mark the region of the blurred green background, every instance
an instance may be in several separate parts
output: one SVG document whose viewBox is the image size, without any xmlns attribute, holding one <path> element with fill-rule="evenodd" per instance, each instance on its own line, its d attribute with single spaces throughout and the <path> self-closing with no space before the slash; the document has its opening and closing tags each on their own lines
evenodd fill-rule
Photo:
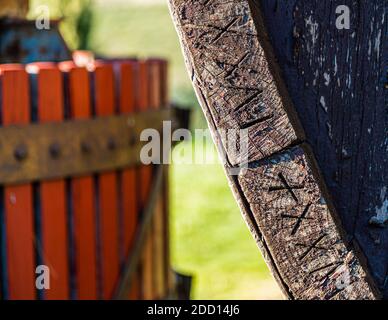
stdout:
<svg viewBox="0 0 388 320">
<path fill-rule="evenodd" d="M 281 293 L 272 278 L 240 214 L 232 195 L 222 168 L 220 164 L 194 165 L 180 165 L 171 166 L 171 245 L 173 265 L 177 271 L 194 275 L 192 299 L 281 299 Z M 178 103 L 191 107 L 193 112 L 192 128 L 205 128 L 206 124 L 199 107 L 186 72 L 177 36 L 169 14 L 166 0 L 43 0 L 32 0 L 30 18 L 38 15 L 36 9 L 40 4 L 48 5 L 53 17 L 63 17 L 61 30 L 66 40 L 72 48 L 90 49 L 100 56 L 136 56 L 140 57 L 159 56 L 166 58 L 170 61 L 170 88 L 171 98 Z M 211 154 L 216 152 L 214 146 L 210 143 L 208 147 Z M 190 148 L 192 144 L 188 142 L 179 148 Z"/>
</svg>

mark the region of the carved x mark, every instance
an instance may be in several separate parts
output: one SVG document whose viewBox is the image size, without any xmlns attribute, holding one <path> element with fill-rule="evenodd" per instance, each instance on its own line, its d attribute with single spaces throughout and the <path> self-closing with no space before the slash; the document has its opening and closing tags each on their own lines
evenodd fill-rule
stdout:
<svg viewBox="0 0 388 320">
<path fill-rule="evenodd" d="M 327 251 L 328 249 L 324 247 L 319 247 L 318 245 L 326 236 L 326 234 L 325 234 L 321 236 L 310 245 L 302 244 L 299 243 L 295 245 L 308 248 L 300 257 L 299 260 L 303 260 L 313 249 L 322 250 L 323 250 Z"/>
<path fill-rule="evenodd" d="M 310 220 L 313 218 L 308 218 L 307 215 L 311 206 L 311 204 L 308 204 L 300 216 L 296 216 L 284 214 L 280 215 L 284 218 L 294 219 L 298 219 L 297 220 L 292 230 L 291 234 L 292 236 L 295 235 L 299 228 L 303 220 Z"/>
<path fill-rule="evenodd" d="M 220 28 L 219 27 L 220 31 L 214 38 L 211 42 L 212 43 L 214 43 L 218 41 L 223 35 L 230 31 L 230 29 L 239 19 L 239 17 L 237 17 L 233 19 L 224 27 Z M 207 4 L 206 2 L 205 6 Z"/>
<path fill-rule="evenodd" d="M 290 186 L 286 179 L 285 178 L 282 173 L 279 173 L 278 176 L 281 181 L 283 185 L 284 186 L 274 186 L 270 187 L 268 191 L 271 192 L 285 190 L 287 190 L 295 201 L 298 202 L 298 199 L 294 192 L 294 190 L 301 189 L 305 188 L 302 186 Z"/>
</svg>

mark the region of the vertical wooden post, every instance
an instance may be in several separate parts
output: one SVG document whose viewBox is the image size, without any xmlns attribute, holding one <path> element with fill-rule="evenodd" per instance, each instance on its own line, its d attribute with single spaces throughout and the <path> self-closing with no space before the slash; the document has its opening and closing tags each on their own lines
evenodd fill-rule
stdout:
<svg viewBox="0 0 388 320">
<path fill-rule="evenodd" d="M 170 208 L 169 204 L 170 196 L 169 190 L 170 190 L 169 180 L 170 166 L 165 164 L 163 175 L 163 187 L 162 192 L 163 204 L 162 202 L 163 210 L 164 232 L 164 253 L 165 257 L 164 266 L 164 276 L 166 284 L 165 290 L 165 295 L 169 294 L 174 286 L 174 279 L 172 270 L 170 270 L 170 224 L 169 226 L 170 221 L 169 216 L 170 212 Z M 168 61 L 163 59 L 159 61 L 161 72 L 161 79 L 160 83 L 161 87 L 161 103 L 164 108 L 170 108 L 169 91 L 169 84 Z"/>
<path fill-rule="evenodd" d="M 65 181 L 61 179 L 59 180 L 42 182 L 40 186 L 41 218 L 42 242 L 42 247 L 43 263 L 50 268 L 50 289 L 43 292 L 46 299 L 69 299 L 69 264 L 68 237 L 66 199 L 65 195 L 66 191 Z M 50 63 L 29 65 L 37 68 L 37 74 L 38 122 L 61 122 L 64 118 L 64 109 L 63 80 L 62 75 L 58 68 Z M 57 146 L 55 141 L 52 141 L 52 150 L 48 150 L 52 155 L 53 158 L 60 156 L 60 150 L 61 146 Z"/>
<path fill-rule="evenodd" d="M 26 18 L 29 8 L 29 0 L 2 0 L 0 3 L 0 18 L 4 17 L 11 18 Z"/>
<path fill-rule="evenodd" d="M 71 179 L 71 200 L 73 213 L 74 229 L 74 236 L 76 276 L 76 298 L 83 300 L 88 299 L 92 300 L 97 298 L 97 267 L 96 244 L 96 213 L 94 199 L 95 193 L 93 181 L 93 177 L 89 176 L 85 176 Z M 89 74 L 85 68 L 78 68 L 71 62 L 65 62 L 60 64 L 60 68 L 66 75 L 66 86 L 69 99 L 70 118 L 79 120 L 82 119 L 87 119 L 91 117 L 91 96 Z M 91 146 L 88 141 L 84 141 L 84 146 L 79 146 L 84 148 L 86 153 Z"/>
<path fill-rule="evenodd" d="M 154 298 L 153 271 L 153 245 L 151 231 L 150 231 L 145 244 L 142 260 L 142 269 L 141 273 L 142 279 L 142 299 L 146 300 L 150 300 Z M 148 61 L 141 61 L 139 67 L 139 82 L 140 86 L 139 91 L 140 91 L 139 102 L 139 111 L 146 111 L 150 106 L 150 87 L 149 79 L 150 70 Z M 152 178 L 152 167 L 143 165 L 140 168 L 140 188 L 141 210 L 145 209 L 144 208 L 150 191 Z"/>
<path fill-rule="evenodd" d="M 123 261 L 126 261 L 132 247 L 138 223 L 138 214 L 140 201 L 138 199 L 139 192 L 138 191 L 136 178 L 137 176 L 137 168 L 130 168 L 121 172 L 120 183 L 121 181 L 121 201 L 122 219 L 123 251 Z M 119 64 L 119 78 L 120 82 L 119 89 L 119 99 L 120 113 L 131 113 L 135 111 L 137 99 L 136 88 L 137 90 L 136 83 L 138 75 L 138 63 L 135 61 L 121 61 Z M 140 298 L 140 289 L 138 276 L 133 280 L 133 284 L 128 298 L 131 300 L 136 300 Z"/>
<path fill-rule="evenodd" d="M 10 299 L 36 299 L 35 280 L 35 272 L 34 228 L 32 189 L 31 183 L 21 185 L 5 187 L 4 192 L 5 202 L 5 221 L 7 264 L 9 296 Z M 0 65 L 2 97 L 2 117 L 4 126 L 16 124 L 26 124 L 30 122 L 30 102 L 28 78 L 27 74 L 22 66 L 16 65 Z M 22 167 L 24 158 L 28 156 L 27 145 L 15 146 L 15 155 L 19 160 Z"/>
<path fill-rule="evenodd" d="M 107 172 L 98 176 L 98 200 L 101 238 L 102 280 L 103 299 L 108 299 L 112 298 L 119 272 L 119 251 L 118 236 L 119 232 L 118 209 L 118 189 L 117 176 L 116 172 Z M 105 65 L 101 63 L 96 63 L 94 74 L 95 86 L 94 86 L 96 116 L 108 116 L 115 114 L 115 90 L 113 68 L 111 65 Z M 114 152 L 115 146 L 115 142 L 110 140 L 107 136 L 107 152 Z"/>
<path fill-rule="evenodd" d="M 154 297 L 158 299 L 163 299 L 166 291 L 166 286 L 164 274 L 164 271 L 166 255 L 164 243 L 165 231 L 163 205 L 163 195 L 162 192 L 158 195 L 158 199 L 155 208 L 154 218 L 151 230 L 153 242 L 153 260 L 154 272 L 153 270 L 154 278 Z M 163 96 L 161 79 L 162 77 L 162 71 L 161 65 L 158 60 L 154 59 L 149 61 L 150 69 L 150 107 L 156 110 L 162 107 L 162 100 Z"/>
</svg>

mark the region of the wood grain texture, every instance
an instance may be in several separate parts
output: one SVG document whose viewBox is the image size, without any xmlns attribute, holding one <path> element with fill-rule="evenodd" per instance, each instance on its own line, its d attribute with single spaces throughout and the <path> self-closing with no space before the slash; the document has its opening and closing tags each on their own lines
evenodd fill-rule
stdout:
<svg viewBox="0 0 388 320">
<path fill-rule="evenodd" d="M 283 1 L 262 0 L 254 1 L 256 5 L 260 4 L 272 45 L 294 104 L 307 135 L 307 140 L 313 149 L 346 231 L 358 241 L 367 259 L 371 272 L 380 288 L 388 299 L 388 212 L 387 206 L 388 156 L 388 124 L 387 101 L 388 36 L 387 4 L 386 0 L 366 1 L 341 0 L 325 1 L 303 1 L 299 0 Z M 347 5 L 350 10 L 350 30 L 338 30 L 335 25 L 336 9 L 339 5 Z"/>
<path fill-rule="evenodd" d="M 170 0 L 170 7 L 184 51 L 187 67 L 219 151 L 226 154 L 230 163 L 226 163 L 226 172 L 230 173 L 231 166 L 238 164 L 238 160 L 230 152 L 219 130 L 225 129 L 247 128 L 249 132 L 249 170 L 239 176 L 229 176 L 231 186 L 248 226 L 285 295 L 292 299 L 374 299 L 380 296 L 369 274 L 357 241 L 349 242 L 327 193 L 325 185 L 312 156 L 306 153 L 305 146 L 289 149 L 305 139 L 295 112 L 283 82 L 258 8 L 249 1 L 228 2 L 215 0 L 194 1 Z"/>
<path fill-rule="evenodd" d="M 318 183 L 320 178 L 313 171 L 313 165 L 310 157 L 303 146 L 293 148 L 261 162 L 255 162 L 251 163 L 248 170 L 238 178 L 240 184 L 260 229 L 282 277 L 293 296 L 297 296 L 301 299 L 373 299 L 374 297 L 366 280 L 366 276 L 350 244 L 345 244 L 333 218 L 334 212 Z"/>
<path fill-rule="evenodd" d="M 218 130 L 247 129 L 250 142 L 247 156 L 243 154 L 242 159 L 256 160 L 272 154 L 303 138 L 303 132 L 297 120 L 292 111 L 287 94 L 277 76 L 272 72 L 262 45 L 259 41 L 257 31 L 251 16 L 248 1 L 231 2 L 225 1 L 170 0 L 172 14 L 185 52 L 186 64 L 198 96 L 205 103 Z M 228 152 L 228 158 L 232 165 L 237 165 L 241 160 L 235 152 Z M 226 137 L 220 137 L 225 148 L 228 144 Z M 238 140 L 235 149 L 240 149 Z"/>
</svg>

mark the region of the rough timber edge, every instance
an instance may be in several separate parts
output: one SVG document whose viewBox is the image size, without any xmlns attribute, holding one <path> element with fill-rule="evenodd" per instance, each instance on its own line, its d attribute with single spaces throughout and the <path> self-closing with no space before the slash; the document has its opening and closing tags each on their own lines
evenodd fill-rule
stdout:
<svg viewBox="0 0 388 320">
<path fill-rule="evenodd" d="M 284 81 L 281 75 L 281 71 L 277 63 L 266 29 L 258 1 L 246 0 L 242 0 L 248 2 L 251 13 L 251 17 L 257 30 L 258 34 L 262 40 L 260 43 L 267 58 L 269 68 L 275 80 L 276 86 L 278 89 L 288 118 L 298 136 L 298 140 L 294 144 L 290 145 L 282 150 L 265 158 L 266 159 L 270 158 L 276 154 L 284 152 L 295 146 L 300 146 L 306 153 L 306 157 L 315 178 L 322 193 L 327 200 L 329 210 L 335 224 L 337 232 L 347 248 L 353 251 L 362 268 L 366 275 L 366 280 L 371 292 L 375 299 L 381 299 L 381 294 L 376 285 L 369 271 L 367 259 L 363 253 L 361 248 L 355 239 L 349 239 L 343 227 L 320 171 L 319 167 L 311 148 L 305 141 L 305 135 L 298 116 L 293 105 Z M 261 252 L 266 263 L 269 267 L 271 274 L 277 282 L 284 296 L 291 300 L 299 299 L 293 296 L 288 286 L 284 281 L 256 222 L 247 200 L 236 177 L 229 174 L 229 160 L 225 159 L 227 164 L 224 169 L 234 196 L 240 208 L 243 217 Z M 213 140 L 218 150 L 219 154 L 226 154 L 226 158 L 228 157 L 216 127 L 210 108 L 202 91 L 198 84 L 194 75 L 191 80 L 197 97 L 199 101 L 212 135 Z M 194 69 L 191 59 L 191 54 L 188 52 L 184 37 L 179 28 L 179 22 L 174 6 L 174 0 L 168 0 L 168 5 L 180 42 L 187 70 L 190 75 Z"/>
</svg>

